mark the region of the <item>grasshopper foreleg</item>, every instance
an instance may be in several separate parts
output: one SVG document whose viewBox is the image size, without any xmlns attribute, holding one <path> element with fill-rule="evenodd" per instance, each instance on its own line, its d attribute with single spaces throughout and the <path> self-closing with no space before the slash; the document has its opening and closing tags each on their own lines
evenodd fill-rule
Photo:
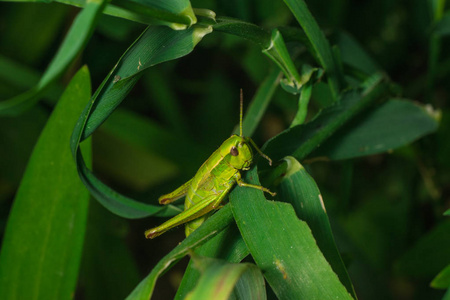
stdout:
<svg viewBox="0 0 450 300">
<path fill-rule="evenodd" d="M 268 193 L 273 196 L 277 195 L 275 194 L 277 193 L 272 192 L 268 189 L 262 186 L 246 183 L 242 180 L 240 173 L 239 172 L 234 176 L 237 184 L 242 187 L 248 187 L 258 189 L 264 192 Z"/>
</svg>

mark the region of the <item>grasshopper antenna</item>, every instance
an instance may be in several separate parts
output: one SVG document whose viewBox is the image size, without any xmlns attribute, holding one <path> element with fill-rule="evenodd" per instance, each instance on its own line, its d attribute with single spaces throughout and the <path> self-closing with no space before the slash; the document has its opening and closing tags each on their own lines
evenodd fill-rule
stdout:
<svg viewBox="0 0 450 300">
<path fill-rule="evenodd" d="M 243 137 L 243 91 L 241 87 L 240 92 L 240 136 Z"/>
<path fill-rule="evenodd" d="M 241 87 L 240 92 L 240 136 L 243 137 L 243 91 Z M 268 160 L 270 166 L 272 166 L 272 160 L 260 150 L 256 144 L 250 137 L 249 137 L 244 138 L 252 144 L 252 145 L 262 157 Z"/>
</svg>

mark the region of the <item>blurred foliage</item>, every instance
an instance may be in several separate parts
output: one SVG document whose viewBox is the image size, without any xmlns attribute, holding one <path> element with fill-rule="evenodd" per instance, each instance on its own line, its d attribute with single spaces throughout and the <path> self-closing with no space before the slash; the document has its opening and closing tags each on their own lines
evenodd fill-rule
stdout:
<svg viewBox="0 0 450 300">
<path fill-rule="evenodd" d="M 450 207 L 450 109 L 449 105 L 450 55 L 450 6 L 444 0 L 378 1 L 337 0 L 305 1 L 331 47 L 329 61 L 318 58 L 321 43 L 299 28 L 299 22 L 284 1 L 262 0 L 192 0 L 192 7 L 213 10 L 216 14 L 255 24 L 266 31 L 268 38 L 275 27 L 279 30 L 300 76 L 310 74 L 311 93 L 304 123 L 267 143 L 268 154 L 294 155 L 312 177 L 314 193 L 320 189 L 335 241 L 359 299 L 442 299 L 449 296 L 450 230 L 448 216 L 443 215 Z M 277 85 L 282 73 L 270 58 L 262 53 L 260 44 L 252 42 L 246 32 L 234 33 L 222 23 L 197 44 L 193 43 L 181 59 L 175 56 L 140 73 L 123 94 L 126 98 L 114 112 L 105 113 L 105 121 L 92 136 L 94 173 L 108 186 L 132 199 L 153 206 L 160 195 L 169 192 L 192 177 L 198 168 L 238 124 L 239 88 L 243 88 L 245 107 L 249 106 L 253 98 L 260 112 L 248 108 L 254 118 L 243 123 L 259 146 L 290 127 L 297 114 L 299 97 L 285 86 Z M 275 269 L 265 269 L 258 265 L 273 258 L 251 252 L 259 248 L 238 219 L 238 228 L 227 225 L 246 207 L 232 195 L 233 209 L 224 208 L 204 225 L 223 230 L 214 237 L 199 232 L 183 241 L 184 229 L 175 229 L 152 241 L 144 240 L 143 231 L 163 222 L 157 217 L 129 221 L 114 215 L 91 198 L 81 263 L 77 286 L 74 299 L 122 299 L 128 296 L 144 277 L 154 284 L 160 274 L 151 299 L 172 299 L 178 291 L 187 259 L 169 269 L 165 263 L 179 261 L 197 243 L 206 243 L 196 254 L 216 257 L 229 261 L 220 270 L 242 261 L 253 269 L 255 263 L 265 271 L 268 299 L 283 296 L 278 278 L 270 278 L 276 271 L 297 272 L 274 262 Z M 0 116 L 0 230 L 3 240 L 18 189 L 34 148 L 62 92 L 83 65 L 87 65 L 94 92 L 107 78 L 112 87 L 118 78 L 108 74 L 149 24 L 168 24 L 168 19 L 152 19 L 152 12 L 167 9 L 165 16 L 176 19 L 176 27 L 193 20 L 188 9 L 189 18 L 178 17 L 189 1 L 179 1 L 181 6 L 173 8 L 150 7 L 141 11 L 127 2 L 140 4 L 146 1 L 115 1 L 92 4 L 91 24 L 82 28 L 87 40 L 64 68 L 39 94 L 34 103 L 23 114 Z M 76 18 L 86 10 L 56 2 L 24 2 L 0 3 L 0 103 L 26 93 L 38 86 Z M 390 101 L 367 100 L 367 106 L 356 107 L 355 103 L 364 103 L 366 95 L 354 91 L 368 87 L 380 87 L 389 85 L 390 93 L 379 92 Z M 182 300 L 201 273 L 189 268 L 176 297 Z M 277 186 L 276 176 L 259 163 L 261 181 Z M 303 222 L 291 227 L 315 243 Z M 195 10 L 199 24 L 192 26 L 190 31 L 207 24 L 208 18 Z M 283 210 L 290 221 L 294 216 L 284 204 L 278 203 L 271 208 Z M 216 250 L 215 240 L 226 241 L 228 250 Z M 231 297 L 239 298 L 239 285 L 246 284 L 234 277 L 237 286 Z M 298 217 L 307 222 L 317 240 L 315 229 L 293 205 Z M 338 94 L 342 95 L 338 112 L 332 106 Z M 314 140 L 313 149 L 304 148 L 308 137 Z M 328 270 L 326 262 L 315 257 L 324 271 Z M 6 238 L 2 246 L 0 261 L 5 258 Z M 45 211 L 46 196 L 43 192 L 39 198 Z M 334 84 L 327 85 L 333 72 L 337 73 Z M 84 1 L 67 1 L 75 6 L 84 6 Z M 250 203 L 255 215 L 259 215 L 258 205 Z M 391 145 L 379 144 L 389 136 Z M 33 242 L 39 242 L 42 236 L 36 235 Z M 295 151 L 284 150 L 296 145 Z M 173 31 L 177 37 L 184 31 Z M 64 189 L 60 185 L 49 189 Z M 267 219 L 258 225 L 269 224 Z"/>
</svg>

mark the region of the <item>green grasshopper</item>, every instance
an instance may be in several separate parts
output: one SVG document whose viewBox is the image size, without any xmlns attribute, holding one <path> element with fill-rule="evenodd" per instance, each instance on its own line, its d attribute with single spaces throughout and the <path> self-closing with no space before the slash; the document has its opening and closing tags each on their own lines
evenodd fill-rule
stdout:
<svg viewBox="0 0 450 300">
<path fill-rule="evenodd" d="M 233 135 L 224 142 L 203 164 L 199 169 L 193 178 L 169 194 L 162 195 L 159 199 L 159 203 L 165 205 L 185 196 L 185 210 L 179 214 L 157 227 L 145 231 L 146 238 L 154 238 L 162 234 L 168 230 L 179 225 L 186 223 L 185 230 L 186 237 L 200 226 L 213 210 L 219 209 L 222 201 L 236 183 L 240 186 L 253 188 L 261 190 L 274 196 L 276 195 L 264 187 L 243 182 L 241 178 L 240 170 L 249 170 L 253 159 L 253 155 L 250 145 L 252 145 L 261 156 L 268 160 L 270 165 L 272 165 L 271 159 L 264 154 L 262 152 L 251 138 L 243 136 L 242 122 L 243 114 L 243 96 L 241 89 L 240 94 L 240 135 Z"/>
</svg>

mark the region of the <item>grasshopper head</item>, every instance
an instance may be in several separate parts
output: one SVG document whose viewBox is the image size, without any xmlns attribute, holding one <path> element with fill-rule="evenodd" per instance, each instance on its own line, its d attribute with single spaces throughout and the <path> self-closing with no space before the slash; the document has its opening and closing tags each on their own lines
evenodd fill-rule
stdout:
<svg viewBox="0 0 450 300">
<path fill-rule="evenodd" d="M 243 137 L 243 93 L 241 88 L 240 93 L 240 121 L 239 125 L 240 131 L 240 135 L 233 135 L 222 144 L 221 148 L 222 149 L 221 154 L 222 157 L 229 157 L 229 164 L 235 168 L 241 170 L 247 170 L 249 169 L 253 159 L 253 155 L 250 144 L 251 144 L 260 155 L 268 160 L 270 165 L 272 165 L 271 159 L 261 151 L 250 137 Z"/>
<path fill-rule="evenodd" d="M 229 162 L 233 167 L 237 169 L 248 170 L 252 162 L 253 156 L 252 151 L 250 146 L 247 142 L 245 138 L 237 135 L 232 135 L 227 141 L 225 149 L 229 158 Z"/>
</svg>

